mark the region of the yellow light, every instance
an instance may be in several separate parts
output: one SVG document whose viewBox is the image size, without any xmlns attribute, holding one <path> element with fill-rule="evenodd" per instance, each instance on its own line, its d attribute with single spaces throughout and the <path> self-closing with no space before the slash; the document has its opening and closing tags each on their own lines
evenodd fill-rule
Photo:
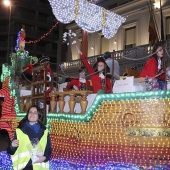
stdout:
<svg viewBox="0 0 170 170">
<path fill-rule="evenodd" d="M 154 5 L 156 9 L 160 9 L 160 3 L 155 3 Z"/>
<path fill-rule="evenodd" d="M 12 3 L 8 0 L 4 0 L 4 5 L 6 6 L 10 6 L 11 4 Z"/>
</svg>

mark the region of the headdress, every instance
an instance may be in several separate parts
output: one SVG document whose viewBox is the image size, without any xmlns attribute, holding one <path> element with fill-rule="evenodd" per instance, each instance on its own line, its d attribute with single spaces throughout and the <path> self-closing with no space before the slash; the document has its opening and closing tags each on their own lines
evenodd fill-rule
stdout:
<svg viewBox="0 0 170 170">
<path fill-rule="evenodd" d="M 43 57 L 39 58 L 39 63 L 42 63 L 47 62 L 51 59 L 47 56 L 41 56 Z"/>
<path fill-rule="evenodd" d="M 79 69 L 79 73 L 83 71 L 86 72 L 86 68 L 83 66 L 82 65 Z"/>
</svg>

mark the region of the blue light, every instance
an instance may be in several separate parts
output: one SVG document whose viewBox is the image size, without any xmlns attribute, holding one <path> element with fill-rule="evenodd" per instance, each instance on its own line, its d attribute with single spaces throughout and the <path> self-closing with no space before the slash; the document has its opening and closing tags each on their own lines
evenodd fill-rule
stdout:
<svg viewBox="0 0 170 170">
<path fill-rule="evenodd" d="M 170 166 L 164 166 L 148 167 L 144 167 L 140 168 L 135 165 L 121 164 L 109 163 L 108 165 L 102 166 L 98 166 L 88 167 L 84 165 L 75 165 L 63 160 L 57 160 L 53 159 L 51 160 L 50 161 L 50 170 L 55 170 L 59 169 L 64 170 L 142 170 L 143 168 L 149 170 L 165 170 L 170 169 Z M 1 153 L 0 151 L 0 170 L 11 170 L 12 166 L 12 162 L 11 157 L 6 151 L 2 151 Z"/>
</svg>

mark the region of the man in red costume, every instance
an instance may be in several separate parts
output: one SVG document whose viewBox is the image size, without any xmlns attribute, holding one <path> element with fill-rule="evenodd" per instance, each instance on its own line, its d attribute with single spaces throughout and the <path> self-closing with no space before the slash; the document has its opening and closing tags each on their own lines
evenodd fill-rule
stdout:
<svg viewBox="0 0 170 170">
<path fill-rule="evenodd" d="M 33 70 L 33 66 L 34 68 L 38 63 L 38 58 L 36 57 L 32 57 L 31 61 L 29 61 L 31 62 L 26 64 L 22 67 L 21 72 L 22 74 L 21 75 L 23 80 L 27 80 L 29 82 L 33 81 L 32 80 L 33 75 L 32 77 Z M 32 63 L 33 61 L 33 65 Z"/>
<path fill-rule="evenodd" d="M 30 82 L 31 80 L 32 82 L 32 75 L 33 69 L 33 65 L 28 63 L 29 64 L 25 64 L 27 65 L 23 66 L 21 70 L 22 74 L 22 78 L 25 79 Z"/>
<path fill-rule="evenodd" d="M 105 72 L 106 64 L 103 58 L 103 57 L 98 58 L 97 61 L 97 73 L 95 70 L 88 62 L 87 59 L 83 53 L 77 48 L 79 53 L 80 53 L 81 57 L 81 59 L 84 65 L 88 71 L 90 75 L 94 91 L 94 93 L 96 93 L 100 90 L 104 90 L 108 93 L 110 93 L 112 90 L 111 84 L 111 80 L 109 78 L 105 77 Z"/>
<path fill-rule="evenodd" d="M 85 87 L 90 86 L 90 83 L 87 79 L 86 81 L 85 73 L 86 75 L 86 70 L 84 66 L 81 66 L 79 70 L 79 78 L 75 78 L 71 80 L 68 84 L 66 88 L 69 90 L 69 89 L 73 89 L 77 91 L 80 90 L 84 90 L 88 89 Z"/>
<path fill-rule="evenodd" d="M 50 63 L 49 62 L 50 58 L 46 56 L 44 56 L 40 58 L 39 61 L 40 65 L 46 63 L 47 63 L 47 81 L 50 82 L 51 81 L 52 71 L 51 66 L 50 68 Z M 43 79 L 44 75 L 44 71 L 43 69 L 40 73 L 40 74 Z"/>
</svg>

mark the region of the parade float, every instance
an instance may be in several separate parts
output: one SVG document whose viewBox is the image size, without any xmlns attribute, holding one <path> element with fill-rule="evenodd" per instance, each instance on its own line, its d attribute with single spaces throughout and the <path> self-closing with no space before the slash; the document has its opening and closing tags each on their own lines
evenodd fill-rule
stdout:
<svg viewBox="0 0 170 170">
<path fill-rule="evenodd" d="M 52 157 L 50 163 L 51 169 L 56 169 L 56 167 L 71 169 L 156 169 L 170 169 L 170 127 L 169 129 L 170 123 L 170 91 L 153 91 L 131 92 L 104 94 L 101 90 L 96 96 L 91 106 L 86 110 L 88 100 L 86 99 L 88 95 L 94 95 L 87 91 L 65 91 L 61 92 L 51 92 L 50 112 L 46 115 L 47 125 L 50 133 L 52 144 Z M 3 72 L 1 76 L 1 81 L 3 82 L 3 86 L 0 91 L 0 95 L 4 97 L 4 101 L 2 104 L 2 115 L 0 121 L 0 128 L 7 130 L 11 140 L 15 130 L 19 122 L 26 113 L 21 111 L 22 102 L 19 98 L 19 91 L 15 86 L 13 78 L 13 67 L 11 66 L 3 65 Z M 9 155 L 5 151 L 0 153 L 1 168 L 6 169 L 11 169 L 11 160 Z M 76 101 L 76 95 L 81 96 L 82 109 L 82 113 L 75 113 L 74 109 Z M 66 104 L 70 111 L 65 113 L 63 109 Z M 70 96 L 70 100 L 68 102 L 64 100 L 64 96 Z M 24 105 L 24 111 L 30 103 L 26 102 Z M 60 110 L 56 112 L 55 107 L 57 104 Z M 60 100 L 58 101 L 54 100 L 60 95 Z"/>
<path fill-rule="evenodd" d="M 166 170 L 170 169 L 170 90 L 160 91 L 161 90 L 153 91 L 123 92 L 106 94 L 102 91 L 100 91 L 94 95 L 91 91 L 85 90 L 87 91 L 63 91 L 51 92 L 50 110 L 48 114 L 45 114 L 46 120 L 46 125 L 48 128 L 50 133 L 52 145 L 52 155 L 50 163 L 50 169 L 54 170 L 59 169 L 129 169 L 162 169 Z M 11 58 L 12 65 L 3 64 L 2 71 L 1 80 L 3 84 L 0 93 L 4 98 L 2 105 L 2 115 L 0 119 L 0 128 L 7 130 L 11 140 L 19 121 L 23 118 L 26 113 L 26 109 L 30 106 L 35 94 L 24 96 L 20 96 L 20 92 L 16 84 L 15 75 L 15 54 Z M 0 169 L 11 169 L 12 163 L 9 155 L 5 151 L 0 153 Z M 131 78 L 129 88 L 134 87 L 134 83 Z M 90 103 L 88 99 L 93 97 L 94 100 Z M 18 57 L 24 51 L 18 51 Z M 79 106 L 77 106 L 78 112 L 75 109 L 77 102 Z M 64 98 L 69 96 L 67 102 Z M 63 7 L 65 5 L 60 2 Z M 77 95 L 79 98 L 77 101 Z"/>
</svg>

